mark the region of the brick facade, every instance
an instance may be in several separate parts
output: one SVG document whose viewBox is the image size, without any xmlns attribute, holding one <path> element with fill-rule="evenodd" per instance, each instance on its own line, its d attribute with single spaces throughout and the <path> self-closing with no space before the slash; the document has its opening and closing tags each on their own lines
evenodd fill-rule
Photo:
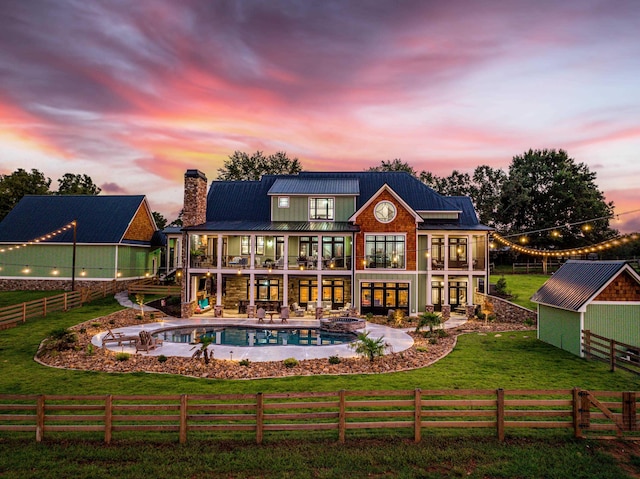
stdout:
<svg viewBox="0 0 640 479">
<path fill-rule="evenodd" d="M 356 270 L 365 270 L 362 260 L 365 256 L 365 236 L 369 234 L 406 234 L 405 250 L 406 256 L 406 270 L 416 270 L 416 220 L 413 214 L 406 209 L 388 190 L 382 190 L 365 209 L 361 211 L 355 219 L 355 223 L 360 226 L 360 232 L 356 234 Z M 394 220 L 388 223 L 381 223 L 375 218 L 374 211 L 376 205 L 382 200 L 387 200 L 394 204 L 397 212 Z"/>
<path fill-rule="evenodd" d="M 640 301 L 640 284 L 627 272 L 623 272 L 616 277 L 595 299 L 595 301 L 617 301 L 621 302 L 628 301 Z"/>
</svg>

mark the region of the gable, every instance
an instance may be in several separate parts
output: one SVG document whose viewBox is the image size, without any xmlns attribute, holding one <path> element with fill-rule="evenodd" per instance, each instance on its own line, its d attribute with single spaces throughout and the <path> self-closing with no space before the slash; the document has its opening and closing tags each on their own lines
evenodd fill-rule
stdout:
<svg viewBox="0 0 640 479">
<path fill-rule="evenodd" d="M 618 301 L 622 302 L 631 301 L 640 301 L 640 283 L 630 275 L 628 271 L 623 271 L 606 286 L 604 290 L 599 293 L 593 301 Z"/>
<path fill-rule="evenodd" d="M 124 235 L 123 239 L 131 241 L 141 241 L 146 242 L 151 241 L 155 231 L 155 227 L 150 213 L 145 202 L 140 206 L 127 230 Z"/>
</svg>

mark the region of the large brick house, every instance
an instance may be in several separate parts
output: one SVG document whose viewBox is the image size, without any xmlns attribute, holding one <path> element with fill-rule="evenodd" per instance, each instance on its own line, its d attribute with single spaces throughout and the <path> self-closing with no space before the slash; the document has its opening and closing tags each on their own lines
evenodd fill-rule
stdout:
<svg viewBox="0 0 640 479">
<path fill-rule="evenodd" d="M 391 308 L 412 315 L 432 309 L 446 313 L 453 309 L 467 312 L 472 310 L 473 292 L 487 284 L 488 236 L 490 228 L 480 224 L 469 197 L 444 197 L 405 172 L 303 172 L 297 175 L 265 175 L 258 181 L 213 181 L 207 194 L 207 177 L 199 170 L 188 170 L 185 175 L 185 195 L 182 238 L 178 238 L 183 250 L 183 316 L 191 316 L 198 301 L 206 296 L 211 304 L 230 313 L 251 314 L 261 305 L 269 309 L 278 309 L 296 304 L 300 308 L 314 309 L 319 306 L 334 309 L 350 306 L 362 313 L 386 314 Z"/>
</svg>

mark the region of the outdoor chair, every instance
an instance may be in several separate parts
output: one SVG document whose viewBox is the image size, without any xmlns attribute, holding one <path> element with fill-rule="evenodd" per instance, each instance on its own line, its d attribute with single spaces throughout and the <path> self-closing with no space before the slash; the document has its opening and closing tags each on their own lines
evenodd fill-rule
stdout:
<svg viewBox="0 0 640 479">
<path fill-rule="evenodd" d="M 293 316 L 300 317 L 304 317 L 305 311 L 305 309 L 300 307 L 297 302 L 291 305 L 291 311 L 293 315 Z"/>
<path fill-rule="evenodd" d="M 282 308 L 281 313 L 280 311 L 281 322 L 284 323 L 288 323 L 289 315 L 289 309 L 287 308 Z"/>
<path fill-rule="evenodd" d="M 129 342 L 137 340 L 137 336 L 128 336 L 122 333 L 118 332 L 114 332 L 107 326 L 107 332 L 102 338 L 102 345 L 108 342 L 116 342 L 120 347 L 123 342 Z"/>
<path fill-rule="evenodd" d="M 147 331 L 144 330 L 140 332 L 135 344 L 136 348 L 136 352 L 140 351 L 144 351 L 148 352 L 162 345 L 164 340 L 157 338 L 155 338 Z"/>
<path fill-rule="evenodd" d="M 256 322 L 260 323 L 264 323 L 264 321 L 266 313 L 264 308 L 260 307 L 259 309 L 258 307 L 257 314 L 256 314 L 258 321 Z"/>
</svg>

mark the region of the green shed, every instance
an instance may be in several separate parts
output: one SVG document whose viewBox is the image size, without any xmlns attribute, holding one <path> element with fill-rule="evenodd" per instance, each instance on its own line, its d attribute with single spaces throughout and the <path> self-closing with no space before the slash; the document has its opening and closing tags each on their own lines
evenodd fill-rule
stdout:
<svg viewBox="0 0 640 479">
<path fill-rule="evenodd" d="M 582 330 L 589 330 L 595 334 L 624 343 L 640 347 L 640 276 L 626 261 L 587 261 L 569 260 L 532 296 L 532 301 L 538 304 L 538 339 L 582 357 Z"/>
</svg>

